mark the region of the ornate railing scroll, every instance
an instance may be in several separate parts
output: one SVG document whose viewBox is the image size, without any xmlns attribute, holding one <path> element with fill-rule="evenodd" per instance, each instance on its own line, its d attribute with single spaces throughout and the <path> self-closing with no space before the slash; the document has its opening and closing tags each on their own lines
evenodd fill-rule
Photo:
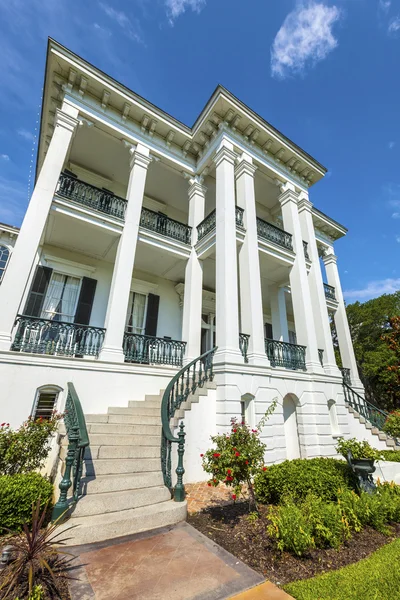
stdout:
<svg viewBox="0 0 400 600">
<path fill-rule="evenodd" d="M 265 350 L 272 367 L 282 367 L 294 370 L 306 370 L 306 365 L 305 361 L 306 355 L 306 348 L 307 347 L 269 339 L 265 339 Z"/>
<path fill-rule="evenodd" d="M 244 362 L 248 364 L 248 351 L 250 335 L 248 334 L 239 333 L 239 347 L 243 357 L 244 357 Z"/>
<path fill-rule="evenodd" d="M 343 385 L 345 400 L 349 405 L 351 407 L 374 426 L 381 430 L 388 416 L 387 412 L 380 409 L 367 401 L 343 380 Z"/>
</svg>

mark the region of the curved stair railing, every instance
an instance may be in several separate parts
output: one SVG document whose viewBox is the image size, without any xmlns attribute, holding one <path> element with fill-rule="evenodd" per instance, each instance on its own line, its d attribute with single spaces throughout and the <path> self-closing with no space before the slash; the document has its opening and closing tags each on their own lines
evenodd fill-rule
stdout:
<svg viewBox="0 0 400 600">
<path fill-rule="evenodd" d="M 178 437 L 174 437 L 171 431 L 170 424 L 176 412 L 192 393 L 193 395 L 197 388 L 202 388 L 206 382 L 213 380 L 213 358 L 217 348 L 215 347 L 183 367 L 173 378 L 168 385 L 163 395 L 161 407 L 162 429 L 161 452 L 161 465 L 165 485 L 170 489 L 175 501 L 182 502 L 185 498 L 185 489 L 183 483 L 183 477 L 184 471 L 183 462 L 185 435 L 183 422 L 180 423 Z M 177 481 L 174 490 L 172 485 L 171 466 L 171 452 L 173 443 L 178 443 L 178 464 L 176 469 Z"/>
<path fill-rule="evenodd" d="M 388 413 L 382 410 L 370 403 L 360 395 L 347 383 L 343 380 L 343 384 L 345 399 L 349 406 L 355 410 L 375 427 L 381 430 L 386 420 Z"/>
<path fill-rule="evenodd" d="M 85 450 L 89 445 L 89 439 L 84 415 L 80 401 L 72 382 L 69 382 L 64 414 L 64 421 L 68 442 L 68 446 L 63 477 L 59 485 L 60 495 L 58 500 L 53 509 L 52 516 L 52 521 L 58 519 L 66 510 L 74 507 L 79 499 L 80 485 L 83 469 L 83 462 Z M 68 492 L 72 485 L 72 498 L 68 500 Z"/>
</svg>

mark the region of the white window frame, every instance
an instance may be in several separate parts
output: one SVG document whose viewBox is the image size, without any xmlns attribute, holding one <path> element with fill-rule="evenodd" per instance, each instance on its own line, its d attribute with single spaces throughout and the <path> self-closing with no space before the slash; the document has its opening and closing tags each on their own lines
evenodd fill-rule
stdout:
<svg viewBox="0 0 400 600">
<path fill-rule="evenodd" d="M 12 253 L 13 249 L 10 245 L 3 242 L 0 242 L 0 247 L 3 247 L 7 249 L 9 253 L 7 261 L 5 264 L 3 271 L 0 274 L 0 283 L 1 283 L 6 272 Z"/>
<path fill-rule="evenodd" d="M 53 410 L 57 410 L 59 412 L 60 395 L 63 391 L 63 388 L 55 384 L 45 384 L 45 385 L 38 387 L 35 393 L 35 396 L 30 415 L 34 420 L 35 414 L 37 409 L 41 393 L 42 394 L 49 393 L 53 393 L 56 395 Z"/>
<path fill-rule="evenodd" d="M 55 274 L 74 278 L 79 279 L 79 286 L 74 307 L 72 312 L 73 318 L 74 320 L 79 300 L 82 285 L 82 281 L 83 277 L 79 275 L 73 274 L 72 274 L 54 269 L 53 269 L 47 289 L 46 294 L 44 298 L 43 305 L 45 305 L 47 297 L 47 294 L 51 284 L 52 279 Z M 45 319 L 48 317 L 41 317 Z M 75 321 L 71 321 L 72 324 Z"/>
</svg>

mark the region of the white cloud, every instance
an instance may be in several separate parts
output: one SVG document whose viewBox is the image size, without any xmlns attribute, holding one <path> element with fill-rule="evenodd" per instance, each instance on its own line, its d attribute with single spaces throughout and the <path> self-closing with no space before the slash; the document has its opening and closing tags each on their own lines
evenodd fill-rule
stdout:
<svg viewBox="0 0 400 600">
<path fill-rule="evenodd" d="M 391 141 L 388 143 L 388 147 L 391 151 L 393 149 L 396 143 L 397 142 Z"/>
<path fill-rule="evenodd" d="M 384 12 L 388 12 L 388 11 L 390 8 L 391 4 L 391 0 L 379 0 L 379 8 Z"/>
<path fill-rule="evenodd" d="M 399 243 L 400 243 L 400 236 L 397 236 L 396 238 L 396 242 Z"/>
<path fill-rule="evenodd" d="M 306 2 L 301 2 L 286 18 L 273 43 L 271 51 L 271 67 L 272 75 L 282 79 L 291 74 L 303 73 L 307 66 L 313 66 L 325 58 L 330 52 L 334 50 L 338 43 L 332 32 L 333 25 L 339 20 L 342 12 L 335 6 L 328 6 L 320 2 L 310 0 Z"/>
<path fill-rule="evenodd" d="M 392 19 L 389 24 L 388 29 L 389 34 L 396 34 L 400 29 L 400 16 L 397 16 Z"/>
<path fill-rule="evenodd" d="M 205 5 L 207 0 L 165 0 L 165 4 L 167 9 L 167 13 L 169 17 L 171 22 L 186 11 L 187 7 L 191 9 L 195 12 L 200 12 Z"/>
<path fill-rule="evenodd" d="M 395 219 L 400 219 L 400 212 L 395 212 L 392 214 L 392 218 Z"/>
<path fill-rule="evenodd" d="M 343 291 L 344 297 L 348 300 L 366 300 L 377 297 L 383 294 L 390 294 L 400 290 L 400 278 L 397 279 L 389 278 L 384 280 L 372 281 L 367 284 L 365 288 L 354 290 Z M 400 235 L 397 241 L 400 241 Z"/>
<path fill-rule="evenodd" d="M 10 159 L 10 157 L 6 154 L 0 154 L 0 160 L 9 161 Z"/>
<path fill-rule="evenodd" d="M 139 24 L 137 20 L 133 21 L 123 12 L 115 9 L 109 5 L 102 2 L 99 3 L 100 8 L 104 11 L 107 16 L 118 24 L 127 36 L 131 39 L 137 42 L 142 42 L 142 37 L 141 39 Z"/>
<path fill-rule="evenodd" d="M 19 129 L 17 132 L 18 135 L 28 141 L 33 141 L 34 139 L 34 135 L 30 132 L 27 130 L 23 129 Z"/>
</svg>

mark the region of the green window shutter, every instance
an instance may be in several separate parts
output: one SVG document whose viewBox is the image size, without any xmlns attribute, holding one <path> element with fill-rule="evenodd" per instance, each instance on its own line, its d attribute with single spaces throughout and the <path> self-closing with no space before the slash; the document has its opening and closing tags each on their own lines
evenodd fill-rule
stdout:
<svg viewBox="0 0 400 600">
<path fill-rule="evenodd" d="M 265 323 L 265 330 L 266 338 L 272 340 L 273 338 L 273 333 L 272 324 L 268 323 Z"/>
<path fill-rule="evenodd" d="M 159 307 L 160 296 L 153 294 L 148 294 L 148 300 L 147 311 L 145 329 L 145 335 L 153 336 L 157 336 L 157 328 Z"/>
<path fill-rule="evenodd" d="M 96 288 L 97 284 L 97 280 L 87 277 L 83 277 L 78 301 L 74 321 L 74 323 L 84 325 L 89 325 L 95 293 Z"/>
<path fill-rule="evenodd" d="M 50 279 L 51 279 L 52 269 L 47 267 L 38 266 L 35 273 L 23 314 L 36 317 L 40 317 L 45 297 Z"/>
</svg>

